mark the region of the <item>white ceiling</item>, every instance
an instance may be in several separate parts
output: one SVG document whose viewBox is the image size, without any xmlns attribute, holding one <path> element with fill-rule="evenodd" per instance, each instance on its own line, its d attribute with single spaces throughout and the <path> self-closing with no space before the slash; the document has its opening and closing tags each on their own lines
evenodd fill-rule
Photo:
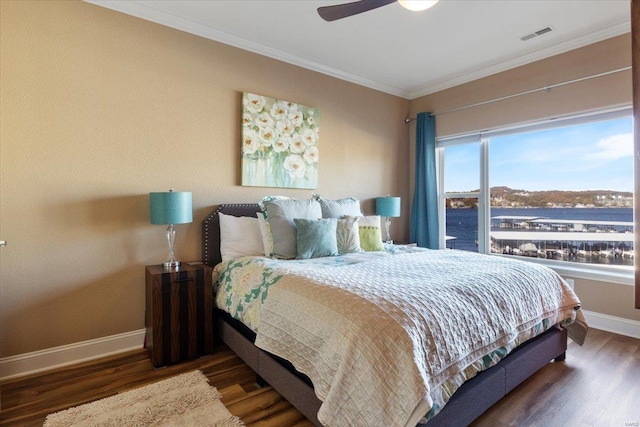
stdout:
<svg viewBox="0 0 640 427">
<path fill-rule="evenodd" d="M 315 0 L 86 0 L 92 3 L 326 74 L 404 98 L 412 99 L 618 35 L 630 32 L 630 0 L 442 0 L 431 9 L 421 12 L 411 12 L 395 3 L 358 15 L 327 23 L 315 12 L 318 7 L 350 1 Z M 520 37 L 550 26 L 554 30 L 525 42 Z"/>
</svg>

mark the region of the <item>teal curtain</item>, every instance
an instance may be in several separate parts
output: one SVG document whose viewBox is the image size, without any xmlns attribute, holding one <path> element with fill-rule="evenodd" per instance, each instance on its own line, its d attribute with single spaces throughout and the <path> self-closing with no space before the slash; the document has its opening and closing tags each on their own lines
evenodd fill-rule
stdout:
<svg viewBox="0 0 640 427">
<path fill-rule="evenodd" d="M 411 241 L 417 243 L 418 246 L 435 249 L 439 248 L 438 200 L 437 191 L 435 124 L 435 117 L 429 113 L 419 113 L 417 117 L 416 132 L 416 152 L 415 187 L 412 208 L 410 233 Z"/>
</svg>

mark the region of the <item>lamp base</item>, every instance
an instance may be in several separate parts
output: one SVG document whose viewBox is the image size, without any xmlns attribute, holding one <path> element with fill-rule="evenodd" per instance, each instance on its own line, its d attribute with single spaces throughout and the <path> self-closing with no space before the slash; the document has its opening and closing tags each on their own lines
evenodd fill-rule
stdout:
<svg viewBox="0 0 640 427">
<path fill-rule="evenodd" d="M 175 251 L 174 249 L 176 233 L 173 223 L 172 225 L 171 223 L 167 229 L 167 239 L 169 247 L 169 255 L 165 262 L 162 263 L 163 267 L 167 268 L 178 267 L 181 263 L 175 257 Z"/>
<path fill-rule="evenodd" d="M 391 228 L 391 218 L 389 217 L 385 217 L 385 224 L 387 239 L 385 242 L 388 243 L 393 243 L 393 241 L 391 238 L 390 230 Z"/>
<path fill-rule="evenodd" d="M 181 263 L 180 261 L 166 261 L 162 263 L 163 267 L 168 268 L 179 267 Z"/>
</svg>

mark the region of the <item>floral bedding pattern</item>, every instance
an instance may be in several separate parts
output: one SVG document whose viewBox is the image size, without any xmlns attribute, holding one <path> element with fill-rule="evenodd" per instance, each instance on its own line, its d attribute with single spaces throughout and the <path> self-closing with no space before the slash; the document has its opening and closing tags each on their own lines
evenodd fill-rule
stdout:
<svg viewBox="0 0 640 427">
<path fill-rule="evenodd" d="M 402 253 L 420 251 L 420 248 L 395 245 L 386 245 L 386 252 L 352 253 L 336 257 L 327 257 L 302 260 L 280 260 L 263 257 L 243 257 L 234 259 L 218 264 L 214 270 L 213 282 L 216 287 L 216 301 L 217 307 L 229 313 L 234 318 L 242 322 L 255 332 L 259 329 L 260 309 L 268 295 L 269 288 L 276 283 L 284 274 L 316 268 L 331 268 L 354 264 L 383 256 Z"/>
</svg>

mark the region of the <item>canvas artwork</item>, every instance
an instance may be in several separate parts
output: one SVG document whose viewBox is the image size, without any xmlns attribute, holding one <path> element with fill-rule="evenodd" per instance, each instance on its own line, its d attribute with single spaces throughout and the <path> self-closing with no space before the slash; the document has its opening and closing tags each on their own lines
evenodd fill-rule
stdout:
<svg viewBox="0 0 640 427">
<path fill-rule="evenodd" d="M 319 117 L 317 109 L 290 102 L 244 92 L 243 97 L 242 136 L 242 186 L 255 186 L 306 189 L 317 189 L 319 148 Z"/>
</svg>

